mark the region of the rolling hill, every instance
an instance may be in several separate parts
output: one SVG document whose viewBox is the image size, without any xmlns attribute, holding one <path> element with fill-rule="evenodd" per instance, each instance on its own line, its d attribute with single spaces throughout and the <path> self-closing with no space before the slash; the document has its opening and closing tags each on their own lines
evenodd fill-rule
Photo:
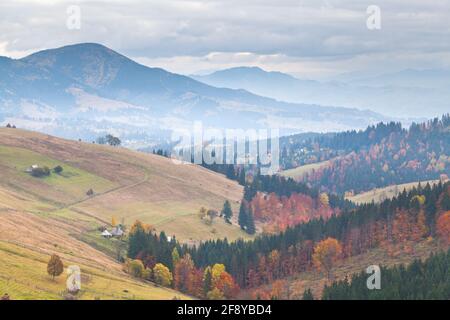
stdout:
<svg viewBox="0 0 450 320">
<path fill-rule="evenodd" d="M 235 224 L 230 225 L 218 218 L 210 226 L 201 221 L 197 213 L 201 206 L 220 210 L 226 198 L 230 200 L 235 211 L 242 196 L 242 187 L 220 175 L 195 165 L 176 165 L 166 158 L 123 149 L 67 140 L 23 130 L 2 128 L 0 132 L 0 255 L 2 262 L 0 269 L 0 290 L 11 293 L 16 298 L 61 298 L 60 291 L 65 290 L 62 282 L 49 282 L 46 273 L 46 262 L 51 254 L 57 253 L 67 265 L 72 264 L 80 265 L 88 280 L 82 298 L 119 299 L 170 299 L 175 296 L 186 297 L 177 292 L 134 280 L 125 274 L 116 260 L 116 243 L 103 239 L 97 229 L 101 226 L 109 225 L 113 217 L 129 226 L 137 219 L 153 225 L 157 231 L 164 231 L 169 235 L 175 235 L 179 241 L 191 243 L 213 238 L 227 238 L 232 239 L 249 237 Z M 53 172 L 50 176 L 39 178 L 31 176 L 25 169 L 35 164 L 39 166 L 52 168 L 60 164 L 64 170 L 59 174 Z M 92 196 L 85 195 L 90 188 L 95 192 Z"/>
<path fill-rule="evenodd" d="M 0 129 L 0 166 L 2 170 L 2 180 L 0 186 L 22 196 L 30 197 L 52 208 L 47 214 L 58 215 L 80 215 L 102 224 L 109 223 L 113 215 L 129 224 L 139 219 L 171 234 L 175 234 L 181 240 L 200 240 L 211 237 L 223 237 L 236 238 L 243 235 L 237 227 L 227 225 L 217 221 L 216 233 L 212 235 L 210 227 L 206 227 L 196 215 L 201 206 L 220 210 L 226 199 L 230 200 L 235 208 L 242 195 L 242 187 L 223 176 L 191 164 L 181 165 L 174 164 L 171 160 L 163 157 L 136 152 L 121 148 L 117 148 L 61 139 L 32 132 L 14 129 Z M 34 164 L 52 168 L 60 164 L 65 170 L 61 173 L 38 179 L 25 172 L 26 168 Z M 90 188 L 94 191 L 93 197 L 85 194 Z"/>
<path fill-rule="evenodd" d="M 386 199 L 391 199 L 399 194 L 405 190 L 408 191 L 419 186 L 419 183 L 423 187 L 428 183 L 431 185 L 439 183 L 439 180 L 431 180 L 427 181 L 415 182 L 403 184 L 390 186 L 382 188 L 376 188 L 370 191 L 346 197 L 346 199 L 351 201 L 357 204 L 369 203 L 373 201 L 376 203 L 380 203 Z"/>
</svg>

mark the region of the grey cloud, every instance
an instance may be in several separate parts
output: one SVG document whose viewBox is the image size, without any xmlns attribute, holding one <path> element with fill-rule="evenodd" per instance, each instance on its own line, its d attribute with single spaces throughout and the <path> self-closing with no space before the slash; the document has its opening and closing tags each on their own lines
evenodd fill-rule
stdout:
<svg viewBox="0 0 450 320">
<path fill-rule="evenodd" d="M 425 1 L 379 0 L 375 1 L 353 0 L 239 1 L 235 0 L 185 1 L 45 1 L 41 2 L 4 0 L 0 4 L 0 50 L 0 54 L 14 54 L 79 42 L 100 42 L 130 56 L 157 60 L 186 56 L 201 58 L 213 52 L 250 52 L 257 56 L 279 54 L 291 60 L 336 61 L 337 64 L 378 55 L 377 64 L 382 57 L 396 55 L 403 57 L 408 54 L 415 56 L 415 60 L 426 61 L 429 56 L 438 56 L 450 50 L 450 24 L 448 20 L 450 1 Z M 82 30 L 70 31 L 65 26 L 67 5 L 80 4 L 82 11 Z M 382 12 L 382 30 L 370 32 L 366 27 L 366 8 L 372 4 L 380 5 Z M 434 66 L 447 66 L 448 59 L 428 61 Z"/>
</svg>

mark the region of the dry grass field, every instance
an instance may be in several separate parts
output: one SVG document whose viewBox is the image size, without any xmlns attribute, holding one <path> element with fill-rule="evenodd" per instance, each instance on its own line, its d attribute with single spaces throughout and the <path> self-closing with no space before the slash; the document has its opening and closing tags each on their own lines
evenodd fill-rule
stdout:
<svg viewBox="0 0 450 320">
<path fill-rule="evenodd" d="M 307 174 L 315 170 L 317 170 L 328 165 L 330 162 L 330 160 L 326 160 L 328 161 L 324 161 L 316 163 L 309 164 L 286 170 L 279 173 L 280 175 L 285 177 L 295 179 L 293 180 L 300 181 Z"/>
<path fill-rule="evenodd" d="M 29 299 L 52 300 L 63 299 L 65 292 L 65 284 L 66 278 L 64 274 L 54 280 L 46 273 L 48 256 L 44 254 L 12 244 L 0 241 L 0 294 L 8 293 L 13 300 L 25 300 Z M 158 287 L 151 283 L 135 280 L 122 273 L 99 265 L 95 267 L 87 266 L 70 260 L 62 259 L 65 267 L 75 264 L 81 268 L 81 291 L 77 294 L 78 299 L 90 300 L 95 299 L 107 300 L 140 299 L 155 299 L 159 300 L 176 298 L 185 299 L 191 298 L 171 289 Z"/>
<path fill-rule="evenodd" d="M 176 165 L 169 159 L 158 156 L 145 154 L 125 149 L 66 140 L 32 132 L 8 129 L 0 129 L 0 186 L 6 192 L 15 194 L 19 197 L 32 198 L 46 206 L 52 206 L 53 210 L 42 210 L 45 214 L 63 216 L 67 215 L 84 216 L 101 224 L 109 223 L 114 215 L 118 221 L 124 220 L 127 225 L 139 219 L 171 234 L 175 234 L 180 240 L 195 241 L 217 238 L 234 239 L 247 236 L 235 225 L 231 226 L 218 219 L 210 226 L 205 225 L 196 214 L 202 206 L 213 209 L 220 210 L 225 200 L 229 199 L 235 212 L 242 195 L 242 187 L 220 175 L 195 165 Z M 43 178 L 34 178 L 24 171 L 33 164 L 52 168 L 59 164 L 65 169 L 60 175 L 56 174 Z M 15 209 L 23 207 L 22 201 L 17 198 L 10 206 Z M 95 194 L 89 197 L 85 193 L 92 188 Z M 0 207 L 2 197 L 0 192 Z"/>
<path fill-rule="evenodd" d="M 80 299 L 170 299 L 176 296 L 188 298 L 171 290 L 132 279 L 121 270 L 121 266 L 114 258 L 115 248 L 113 243 L 100 237 L 97 227 L 104 225 L 109 225 L 113 216 L 128 225 L 139 219 L 170 235 L 175 235 L 179 240 L 191 243 L 209 239 L 226 237 L 231 240 L 239 238 L 248 238 L 237 224 L 229 225 L 217 217 L 211 226 L 206 224 L 197 216 L 200 206 L 220 210 L 225 200 L 230 200 L 236 213 L 243 191 L 241 186 L 223 176 L 194 165 L 177 165 L 167 158 L 135 152 L 130 150 L 61 139 L 37 133 L 15 129 L 0 129 L 0 262 L 0 295 L 7 291 L 14 299 L 61 299 L 64 288 L 63 277 L 53 283 L 46 273 L 46 264 L 51 254 L 57 253 L 67 265 L 72 264 L 80 265 L 87 278 Z M 25 170 L 34 164 L 53 168 L 59 164 L 64 170 L 59 174 L 52 172 L 50 176 L 39 178 L 30 176 Z M 85 193 L 91 188 L 95 194 L 90 196 Z"/>
<path fill-rule="evenodd" d="M 383 188 L 377 188 L 366 192 L 351 196 L 346 197 L 346 199 L 358 204 L 367 203 L 374 201 L 376 203 L 382 202 L 383 200 L 392 198 L 396 196 L 404 190 L 408 191 L 415 187 L 419 186 L 419 182 L 413 182 L 411 183 L 402 184 L 398 185 L 390 186 Z M 427 183 L 434 184 L 439 182 L 439 180 L 431 180 L 429 181 L 424 181 L 420 182 L 422 186 L 425 186 Z"/>
</svg>

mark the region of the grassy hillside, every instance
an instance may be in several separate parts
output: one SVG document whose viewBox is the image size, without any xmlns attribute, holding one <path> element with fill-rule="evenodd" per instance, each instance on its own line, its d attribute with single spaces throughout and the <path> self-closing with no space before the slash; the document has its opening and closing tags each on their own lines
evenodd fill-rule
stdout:
<svg viewBox="0 0 450 320">
<path fill-rule="evenodd" d="M 302 179 L 305 175 L 321 168 L 330 164 L 330 160 L 326 160 L 328 161 L 324 161 L 316 163 L 309 164 L 286 170 L 281 172 L 280 175 L 288 178 L 292 178 L 297 181 Z"/>
<path fill-rule="evenodd" d="M 0 184 L 6 192 L 13 192 L 21 197 L 32 197 L 43 204 L 53 206 L 53 210 L 43 212 L 61 216 L 76 214 L 91 218 L 102 224 L 110 222 L 112 215 L 128 224 L 138 219 L 153 225 L 158 229 L 177 236 L 181 240 L 194 241 L 225 237 L 232 239 L 247 236 L 235 225 L 231 226 L 217 219 L 212 226 L 207 226 L 198 218 L 197 213 L 200 207 L 220 209 L 226 199 L 230 200 L 236 212 L 242 195 L 242 188 L 235 182 L 228 180 L 223 176 L 194 165 L 176 165 L 169 159 L 153 155 L 149 155 L 124 149 L 65 140 L 32 132 L 10 129 L 0 129 Z M 34 178 L 24 171 L 33 164 L 52 168 L 59 164 L 65 169 L 62 173 L 43 178 Z M 95 194 L 90 197 L 85 194 L 89 189 L 93 189 Z M 23 206 L 19 200 L 11 206 Z"/>
<path fill-rule="evenodd" d="M 37 299 L 54 300 L 63 298 L 66 286 L 65 285 L 66 277 L 63 275 L 53 280 L 46 272 L 48 256 L 16 245 L 7 243 L 0 241 L 0 283 L 0 294 L 8 293 L 12 299 L 16 300 Z M 169 289 L 158 287 L 150 283 L 146 283 L 132 279 L 119 272 L 112 272 L 108 269 L 96 267 L 96 268 L 78 264 L 81 269 L 81 292 L 77 295 L 79 299 L 100 299 L 104 300 L 129 299 L 171 299 L 175 296 L 182 299 L 189 299 L 189 297 Z M 74 263 L 69 261 L 64 261 L 66 267 Z"/>
<path fill-rule="evenodd" d="M 53 282 L 46 273 L 46 264 L 51 254 L 57 253 L 67 266 L 71 264 L 80 265 L 84 278 L 80 299 L 170 299 L 175 296 L 188 298 L 172 290 L 157 287 L 150 283 L 134 280 L 122 271 L 122 266 L 115 260 L 117 249 L 116 242 L 103 239 L 99 234 L 97 227 L 110 224 L 112 216 L 128 225 L 139 219 L 154 226 L 159 231 L 163 230 L 184 242 L 194 242 L 214 238 L 234 239 L 246 236 L 236 224 L 230 225 L 217 218 L 212 225 L 207 225 L 196 215 L 201 206 L 220 210 L 226 198 L 231 201 L 235 211 L 242 196 L 242 188 L 236 183 L 227 179 L 223 176 L 194 165 L 175 165 L 170 159 L 123 149 L 65 140 L 41 134 L 15 129 L 0 129 L 0 262 L 0 294 L 7 292 L 15 299 L 60 299 L 63 295 L 65 276 Z M 59 164 L 64 170 L 59 174 L 52 172 L 50 176 L 39 178 L 32 176 L 25 170 L 33 164 L 53 168 Z M 86 194 L 89 189 L 94 190 L 94 196 Z"/>
<path fill-rule="evenodd" d="M 410 183 L 402 184 L 398 185 L 390 186 L 383 188 L 377 188 L 370 191 L 351 196 L 347 196 L 346 199 L 358 204 L 365 203 L 369 203 L 373 201 L 376 203 L 379 203 L 386 199 L 392 198 L 396 196 L 404 190 L 408 191 L 415 187 L 419 186 L 419 182 L 414 182 Z M 432 184 L 440 182 L 437 180 L 430 180 L 428 181 L 424 181 L 420 182 L 423 187 L 428 183 Z"/>
</svg>

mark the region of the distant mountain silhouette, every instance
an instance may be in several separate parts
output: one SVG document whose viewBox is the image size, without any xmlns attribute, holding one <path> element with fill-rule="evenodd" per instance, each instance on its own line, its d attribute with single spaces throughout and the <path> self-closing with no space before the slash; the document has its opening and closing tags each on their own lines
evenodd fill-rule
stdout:
<svg viewBox="0 0 450 320">
<path fill-rule="evenodd" d="M 268 72 L 256 67 L 238 67 L 217 71 L 208 75 L 196 76 L 191 76 L 200 81 L 214 86 L 248 90 L 256 94 L 263 95 L 276 99 L 295 103 L 299 102 L 303 103 L 325 105 L 341 105 L 349 107 L 366 108 L 393 117 L 429 117 L 438 116 L 449 109 L 450 93 L 450 70 L 414 70 L 410 69 L 370 77 L 355 73 L 343 75 L 332 81 L 324 82 L 298 79 L 290 75 L 278 72 Z"/>
</svg>

